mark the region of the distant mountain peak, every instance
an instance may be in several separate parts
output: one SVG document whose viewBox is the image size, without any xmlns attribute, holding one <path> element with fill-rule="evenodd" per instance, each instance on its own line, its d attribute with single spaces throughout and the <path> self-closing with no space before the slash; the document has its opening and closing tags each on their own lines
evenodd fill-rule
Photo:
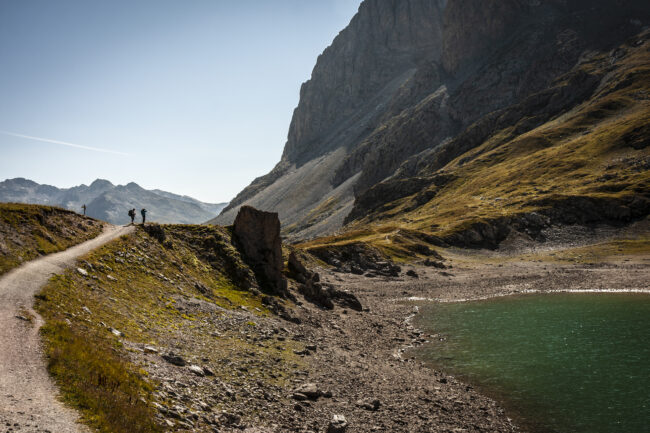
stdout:
<svg viewBox="0 0 650 433">
<path fill-rule="evenodd" d="M 95 188 L 106 187 L 113 187 L 114 185 L 109 181 L 105 179 L 100 179 L 98 178 L 90 184 L 90 188 L 97 189 Z"/>
<path fill-rule="evenodd" d="M 131 207 L 145 208 L 149 211 L 148 220 L 164 223 L 184 223 L 193 224 L 205 222 L 217 215 L 226 204 L 205 203 L 187 196 L 182 196 L 158 190 L 152 191 L 143 188 L 135 182 L 117 186 L 105 179 L 97 179 L 88 186 L 83 184 L 69 188 L 59 188 L 48 185 L 41 185 L 25 178 L 16 178 L 0 182 L 0 202 L 13 202 L 55 205 L 79 212 L 83 204 L 87 206 L 87 215 L 116 224 L 130 223 L 127 212 Z"/>
<path fill-rule="evenodd" d="M 11 179 L 7 179 L 6 182 L 16 185 L 25 186 L 33 186 L 38 185 L 37 183 L 31 180 L 21 177 Z"/>
</svg>

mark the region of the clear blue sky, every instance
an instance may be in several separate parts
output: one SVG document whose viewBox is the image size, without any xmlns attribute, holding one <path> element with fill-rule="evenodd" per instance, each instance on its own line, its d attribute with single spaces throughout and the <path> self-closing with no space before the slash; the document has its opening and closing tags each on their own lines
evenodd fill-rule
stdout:
<svg viewBox="0 0 650 433">
<path fill-rule="evenodd" d="M 134 181 L 147 188 L 158 188 L 212 202 L 228 201 L 256 177 L 267 173 L 280 159 L 293 110 L 298 102 L 300 84 L 309 78 L 317 57 L 355 14 L 361 0 L 15 0 L 0 0 L 0 132 L 0 179 L 23 177 L 64 188 L 102 178 L 121 184 Z M 47 142 L 5 133 L 52 140 Z"/>
</svg>

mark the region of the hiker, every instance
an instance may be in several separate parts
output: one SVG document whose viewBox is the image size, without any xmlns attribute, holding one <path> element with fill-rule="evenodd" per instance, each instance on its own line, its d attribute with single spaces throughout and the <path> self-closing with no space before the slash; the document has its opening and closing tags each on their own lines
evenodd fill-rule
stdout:
<svg viewBox="0 0 650 433">
<path fill-rule="evenodd" d="M 147 210 L 143 208 L 142 210 L 141 208 L 142 221 L 143 226 L 145 223 L 146 216 Z"/>
<path fill-rule="evenodd" d="M 134 220 L 136 216 L 136 213 L 135 208 L 128 210 L 128 214 L 131 219 L 131 225 L 135 224 L 134 223 Z"/>
<path fill-rule="evenodd" d="M 84 203 L 82 206 L 83 211 L 83 215 L 86 216 L 86 211 L 87 207 Z"/>
</svg>

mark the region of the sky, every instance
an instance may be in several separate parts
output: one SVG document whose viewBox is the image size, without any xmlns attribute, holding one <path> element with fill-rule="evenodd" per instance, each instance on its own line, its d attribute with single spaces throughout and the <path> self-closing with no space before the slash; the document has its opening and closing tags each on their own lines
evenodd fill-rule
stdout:
<svg viewBox="0 0 650 433">
<path fill-rule="evenodd" d="M 148 189 L 157 188 L 211 202 L 228 202 L 255 178 L 268 173 L 281 158 L 293 110 L 298 104 L 300 84 L 309 79 L 317 58 L 355 14 L 362 0 L 0 0 L 0 181 L 18 176 L 64 188 L 103 178 L 120 185 L 133 181 Z"/>
</svg>

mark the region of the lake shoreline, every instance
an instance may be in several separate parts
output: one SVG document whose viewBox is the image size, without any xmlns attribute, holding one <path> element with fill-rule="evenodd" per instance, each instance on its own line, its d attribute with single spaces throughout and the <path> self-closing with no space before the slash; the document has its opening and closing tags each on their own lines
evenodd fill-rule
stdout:
<svg viewBox="0 0 650 433">
<path fill-rule="evenodd" d="M 650 289 L 631 289 L 615 290 L 599 289 L 595 290 L 585 289 L 581 290 L 563 289 L 540 291 L 542 290 L 531 290 L 497 293 L 497 294 L 479 297 L 448 300 L 437 298 L 424 298 L 420 297 L 398 298 L 393 301 L 399 302 L 412 302 L 417 303 L 421 302 L 432 303 L 459 303 L 483 301 L 514 296 L 520 296 L 542 294 L 629 294 L 639 294 L 650 295 Z"/>
<path fill-rule="evenodd" d="M 360 346 L 360 354 L 353 355 L 351 365 L 361 364 L 365 372 L 356 374 L 347 366 L 325 367 L 324 375 L 341 374 L 345 369 L 349 385 L 373 370 L 381 370 L 386 381 L 409 383 L 433 382 L 433 397 L 423 403 L 418 385 L 401 388 L 399 401 L 421 401 L 421 405 L 400 404 L 415 412 L 432 405 L 439 407 L 429 410 L 435 416 L 448 413 L 439 406 L 458 411 L 458 420 L 449 422 L 456 427 L 471 425 L 464 417 L 476 413 L 480 414 L 489 406 L 490 416 L 486 417 L 482 426 L 483 431 L 536 431 L 533 425 L 525 421 L 498 395 L 455 377 L 442 366 L 433 366 L 414 357 L 409 349 L 421 347 L 435 337 L 415 327 L 413 320 L 419 312 L 415 308 L 422 302 L 456 302 L 535 293 L 586 292 L 650 294 L 645 282 L 650 281 L 650 257 L 643 255 L 619 256 L 594 264 L 541 261 L 537 258 L 523 260 L 515 256 L 484 259 L 487 254 L 482 252 L 478 259 L 475 255 L 444 252 L 448 268 L 443 270 L 419 265 L 403 265 L 403 271 L 413 270 L 419 277 L 383 278 L 371 278 L 319 269 L 323 282 L 355 293 L 368 311 L 360 314 L 352 313 L 334 315 L 333 321 L 338 331 L 327 336 L 325 346 L 353 349 Z M 373 383 L 364 383 L 363 395 L 390 399 L 388 393 Z M 415 423 L 411 429 L 394 431 L 429 431 Z M 383 330 L 382 336 L 369 333 L 373 326 Z M 378 411 L 373 417 L 377 422 L 385 416 Z M 382 431 L 361 427 L 357 431 Z M 314 368 L 324 368 L 315 363 Z"/>
</svg>

